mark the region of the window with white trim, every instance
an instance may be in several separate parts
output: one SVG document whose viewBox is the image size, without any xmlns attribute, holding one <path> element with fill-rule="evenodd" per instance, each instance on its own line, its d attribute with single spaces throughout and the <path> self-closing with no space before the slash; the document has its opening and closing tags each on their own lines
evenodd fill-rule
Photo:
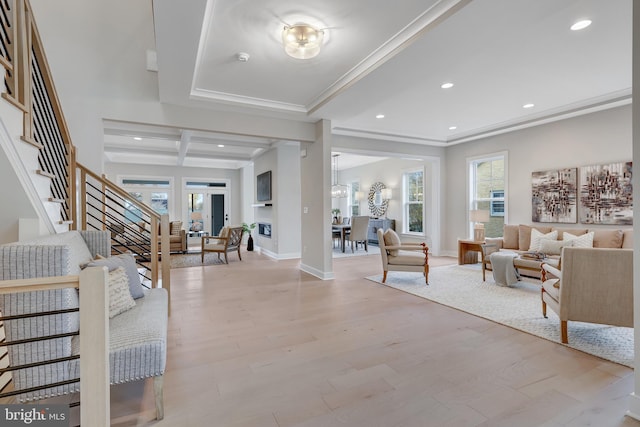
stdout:
<svg viewBox="0 0 640 427">
<path fill-rule="evenodd" d="M 408 234 L 424 234 L 424 214 L 425 210 L 424 201 L 424 168 L 405 171 L 403 175 L 403 233 Z"/>
<path fill-rule="evenodd" d="M 360 201 L 358 200 L 357 195 L 359 191 L 360 186 L 359 181 L 354 181 L 350 183 L 349 204 L 349 212 L 351 216 L 358 216 L 360 211 L 359 208 Z"/>
<path fill-rule="evenodd" d="M 506 205 L 506 153 L 502 153 L 468 161 L 469 169 L 469 210 L 485 210 L 489 212 L 489 220 L 485 225 L 485 237 L 497 237 L 502 236 L 505 221 Z M 469 220 L 468 230 L 471 237 L 473 234 L 473 228 L 474 224 Z M 469 218 L 469 211 L 466 216 Z"/>
</svg>

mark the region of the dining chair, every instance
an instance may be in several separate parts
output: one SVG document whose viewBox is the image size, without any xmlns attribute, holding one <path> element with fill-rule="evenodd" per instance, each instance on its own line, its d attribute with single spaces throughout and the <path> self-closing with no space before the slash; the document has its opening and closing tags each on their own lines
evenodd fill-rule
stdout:
<svg viewBox="0 0 640 427">
<path fill-rule="evenodd" d="M 368 245 L 367 238 L 368 234 L 369 218 L 368 216 L 355 216 L 351 218 L 351 228 L 349 233 L 345 237 L 345 239 L 350 241 L 351 245 L 352 253 L 354 252 L 354 242 L 357 250 L 358 243 L 363 243 L 364 248 L 367 253 L 368 251 Z"/>
</svg>

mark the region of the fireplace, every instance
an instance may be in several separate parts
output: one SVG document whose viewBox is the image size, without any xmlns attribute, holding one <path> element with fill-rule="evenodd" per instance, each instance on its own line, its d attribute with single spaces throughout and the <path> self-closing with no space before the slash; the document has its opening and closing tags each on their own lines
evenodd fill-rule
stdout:
<svg viewBox="0 0 640 427">
<path fill-rule="evenodd" d="M 271 238 L 271 224 L 267 223 L 258 223 L 258 233 L 259 235 L 267 238 Z"/>
</svg>

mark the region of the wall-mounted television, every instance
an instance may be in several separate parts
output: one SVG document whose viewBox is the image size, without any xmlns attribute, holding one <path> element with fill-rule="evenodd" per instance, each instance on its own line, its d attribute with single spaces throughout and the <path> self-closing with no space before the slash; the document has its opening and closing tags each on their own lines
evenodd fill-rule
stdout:
<svg viewBox="0 0 640 427">
<path fill-rule="evenodd" d="M 257 175 L 257 201 L 262 202 L 271 201 L 272 197 L 272 175 L 271 171 L 268 171 Z"/>
</svg>

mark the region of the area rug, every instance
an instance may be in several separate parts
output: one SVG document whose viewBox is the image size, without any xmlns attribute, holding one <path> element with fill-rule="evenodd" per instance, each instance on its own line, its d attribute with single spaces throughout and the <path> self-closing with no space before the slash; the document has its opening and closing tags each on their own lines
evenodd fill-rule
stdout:
<svg viewBox="0 0 640 427">
<path fill-rule="evenodd" d="M 218 259 L 217 254 L 213 253 L 206 253 L 204 259 L 204 263 L 201 262 L 201 253 L 195 253 L 191 254 L 187 253 L 188 254 L 172 254 L 170 258 L 171 262 L 170 268 L 198 267 L 210 265 L 216 265 L 225 264 L 224 259 Z"/>
<path fill-rule="evenodd" d="M 541 314 L 540 281 L 524 278 L 512 287 L 504 287 L 496 285 L 491 275 L 487 275 L 487 281 L 483 283 L 480 268 L 473 266 L 461 266 L 455 265 L 432 268 L 429 274 L 429 286 L 425 285 L 423 276 L 417 273 L 389 272 L 385 285 L 507 326 L 556 342 L 560 343 L 560 326 L 558 317 L 551 309 L 547 310 L 548 319 Z M 633 368 L 634 354 L 633 328 L 628 328 L 569 321 L 568 326 L 569 347 Z M 366 278 L 374 282 L 381 283 L 382 274 Z"/>
</svg>

